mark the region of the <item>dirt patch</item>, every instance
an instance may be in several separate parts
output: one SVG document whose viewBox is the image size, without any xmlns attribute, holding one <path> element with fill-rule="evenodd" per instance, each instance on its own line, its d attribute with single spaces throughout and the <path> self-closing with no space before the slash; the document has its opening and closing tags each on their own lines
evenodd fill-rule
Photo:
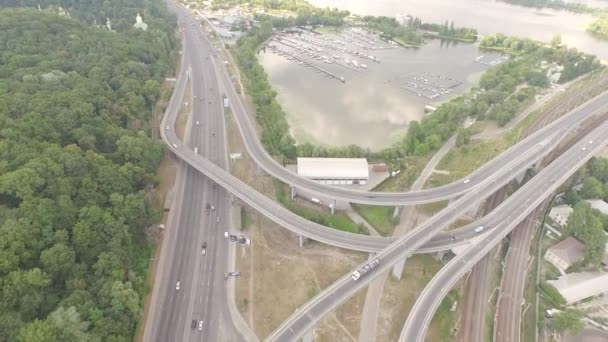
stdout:
<svg viewBox="0 0 608 342">
<path fill-rule="evenodd" d="M 415 255 L 407 259 L 402 279 L 396 282 L 391 276 L 386 282 L 382 297 L 378 320 L 377 341 L 396 341 L 400 334 L 404 323 L 410 311 L 418 296 L 430 280 L 441 268 L 441 264 L 430 255 Z M 435 327 L 431 326 L 427 336 L 433 336 Z"/>
<path fill-rule="evenodd" d="M 237 306 L 245 318 L 250 321 L 256 334 L 260 337 L 265 337 L 298 308 L 365 259 L 365 254 L 341 250 L 313 242 L 305 243 L 303 248 L 298 247 L 298 237 L 254 211 L 247 209 L 252 222 L 247 231 L 253 242 L 250 250 L 245 254 L 237 253 L 237 267 L 241 274 L 236 287 Z M 349 335 L 358 336 L 358 321 L 363 298 L 360 294 L 348 302 L 325 320 L 315 331 L 321 341 Z M 335 330 L 338 325 L 345 328 Z"/>
<path fill-rule="evenodd" d="M 256 211 L 244 206 L 249 223 L 246 231 L 252 240 L 252 246 L 244 251 L 237 251 L 237 269 L 242 273 L 236 284 L 236 299 L 239 310 L 259 338 L 264 338 L 299 307 L 343 275 L 365 260 L 366 254 L 339 249 L 312 241 L 306 241 L 303 248 L 299 248 L 299 240 L 297 236 L 274 223 Z M 231 173 L 266 196 L 275 199 L 275 184 L 272 178 L 263 174 L 252 159 L 247 155 L 235 122 L 231 116 L 227 116 L 226 123 L 230 153 L 241 153 L 242 158 L 232 161 L 230 167 Z M 348 301 L 332 314 L 327 316 L 315 330 L 315 341 L 334 341 L 339 340 L 350 341 L 358 335 L 359 320 L 365 292 L 361 292 Z"/>
</svg>

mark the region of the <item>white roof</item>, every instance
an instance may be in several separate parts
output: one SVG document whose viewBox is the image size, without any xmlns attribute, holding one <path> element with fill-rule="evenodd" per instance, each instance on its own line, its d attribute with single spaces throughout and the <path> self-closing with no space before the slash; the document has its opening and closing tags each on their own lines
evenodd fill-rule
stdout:
<svg viewBox="0 0 608 342">
<path fill-rule="evenodd" d="M 369 170 L 367 160 L 364 158 L 297 158 L 297 173 L 301 176 L 314 179 L 369 179 Z"/>
<path fill-rule="evenodd" d="M 560 215 L 561 216 L 567 219 L 569 217 L 573 210 L 573 208 L 568 205 L 559 205 L 553 207 L 550 212 L 550 216 Z"/>
<path fill-rule="evenodd" d="M 591 208 L 597 210 L 603 214 L 608 214 L 608 203 L 600 199 L 591 199 L 585 201 L 590 204 Z"/>
<path fill-rule="evenodd" d="M 556 280 L 551 280 L 547 282 L 554 286 L 566 300 L 568 304 L 577 302 L 583 299 L 597 295 L 608 291 L 608 272 L 582 272 L 578 273 L 571 273 L 560 277 Z"/>
</svg>

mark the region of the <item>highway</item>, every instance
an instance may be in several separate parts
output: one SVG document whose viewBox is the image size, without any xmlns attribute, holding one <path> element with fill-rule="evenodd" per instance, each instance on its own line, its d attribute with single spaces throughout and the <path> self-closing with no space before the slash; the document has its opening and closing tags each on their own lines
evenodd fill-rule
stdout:
<svg viewBox="0 0 608 342">
<path fill-rule="evenodd" d="M 270 165 L 278 165 L 280 169 L 292 175 L 286 182 L 311 191 L 307 184 L 310 183 L 325 195 L 329 195 L 337 199 L 345 199 L 352 202 L 385 205 L 396 205 L 429 202 L 458 195 L 472 187 L 469 192 L 451 205 L 448 210 L 426 222 L 414 232 L 399 240 L 356 235 L 332 230 L 305 220 L 287 211 L 280 206 L 249 187 L 203 156 L 193 153 L 192 147 L 181 143 L 173 130 L 176 111 L 168 111 L 163 120 L 161 135 L 176 155 L 225 189 L 238 196 L 245 202 L 271 219 L 298 234 L 339 247 L 374 252 L 389 247 L 380 254 L 387 257 L 405 257 L 421 247 L 465 210 L 474 205 L 476 201 L 493 192 L 497 187 L 505 184 L 521 170 L 533 164 L 554 145 L 565 131 L 574 127 L 584 119 L 605 108 L 608 98 L 605 93 L 534 134 L 487 164 L 471 176 L 471 182 L 463 189 L 464 182 L 458 182 L 448 186 L 431 190 L 440 192 L 430 195 L 425 191 L 397 194 L 368 193 L 325 186 L 300 178 L 273 161 Z M 239 108 L 242 104 L 231 85 L 229 77 L 224 68 L 218 67 L 214 71 L 221 70 L 219 80 L 231 101 L 231 105 L 247 144 L 246 131 L 242 129 L 244 121 L 238 119 Z M 195 43 L 187 39 L 184 50 L 193 61 L 203 61 L 203 54 L 198 55 L 187 47 Z M 188 36 L 198 28 L 190 25 L 186 18 L 181 19 L 188 24 L 183 25 Z M 192 50 L 200 50 L 207 42 L 201 37 L 196 43 L 203 42 L 198 46 L 193 46 Z M 446 247 L 445 241 L 430 247 L 437 249 Z M 253 142 L 260 144 L 253 129 Z M 277 177 L 262 163 L 263 168 L 273 176 Z M 193 77 L 193 89 L 198 80 L 198 77 Z M 216 94 L 214 99 L 220 100 L 220 94 Z M 383 265 L 377 270 L 389 268 Z M 472 236 L 471 230 L 464 233 Z M 482 174 L 483 169 L 490 174 Z M 447 247 L 454 242 L 448 241 Z M 261 147 L 262 154 L 267 155 Z"/>
<path fill-rule="evenodd" d="M 238 341 L 245 340 L 234 324 L 229 299 L 223 274 L 228 270 L 228 242 L 223 236 L 229 215 L 230 203 L 228 195 L 222 188 L 215 186 L 197 170 L 182 161 L 174 189 L 174 200 L 163 243 L 153 291 L 150 314 L 144 333 L 144 341 L 202 341 L 218 339 L 225 341 Z M 217 83 L 214 77 L 213 66 L 208 63 L 206 72 L 202 63 L 189 61 L 191 78 L 195 78 L 200 82 L 192 82 L 192 92 L 197 98 L 190 99 L 192 114 L 187 128 L 186 139 L 187 145 L 221 167 L 225 168 L 227 164 L 223 110 L 219 101 L 208 101 L 219 98 L 219 93 L 210 86 Z M 181 106 L 186 83 L 182 73 L 176 85 L 167 111 L 178 112 Z M 184 39 L 192 46 L 196 37 L 185 33 Z M 215 210 L 205 214 L 206 203 L 211 203 Z M 185 57 L 181 67 L 185 68 L 187 57 L 196 57 L 196 51 Z M 202 244 L 206 242 L 205 255 L 202 254 Z M 203 321 L 202 331 L 198 327 L 198 321 Z M 196 320 L 196 328 L 190 325 Z M 181 284 L 177 290 L 177 281 Z"/>
<path fill-rule="evenodd" d="M 476 197 L 484 198 L 502 186 L 500 180 L 493 180 L 491 184 L 483 189 L 477 189 L 467 194 L 379 253 L 374 258 L 380 259 L 380 264 L 365 276 L 356 281 L 351 280 L 350 274 L 345 275 L 301 307 L 268 337 L 266 341 L 293 341 L 310 329 L 327 314 L 368 284 L 372 280 L 397 262 L 408 256 L 438 231 L 446 226 L 446 222 L 453 213 L 457 213 Z M 489 215 L 479 220 L 478 224 L 493 228 L 487 233 L 486 238 L 467 251 L 482 247 L 488 251 L 493 247 L 489 240 L 494 241 L 494 237 L 499 236 L 497 243 L 508 231 L 504 227 L 511 227 L 513 222 L 520 222 L 526 215 L 519 219 L 522 213 L 529 212 L 528 207 L 535 206 L 546 197 L 597 151 L 603 147 L 608 139 L 608 123 L 604 123 L 593 131 L 582 143 L 575 145 L 512 195 Z M 428 300 L 435 300 L 437 307 L 451 287 L 446 278 L 434 277 L 433 282 L 436 287 L 427 286 L 413 308 L 412 312 L 428 313 L 435 307 L 426 302 L 418 303 L 425 294 Z M 440 271 L 440 275 L 451 265 L 450 269 L 462 275 L 484 255 L 476 255 L 477 259 L 473 260 L 471 255 L 466 252 L 457 257 Z M 408 319 L 408 333 L 402 341 L 412 342 L 414 334 L 422 330 L 432 317 L 432 312 L 428 321 Z M 585 151 L 580 150 L 588 140 L 592 140 L 594 144 L 589 144 Z M 365 265 L 361 264 L 358 269 Z"/>
<path fill-rule="evenodd" d="M 168 125 L 171 129 L 161 129 L 161 134 L 173 152 L 179 157 L 257 210 L 279 224 L 296 233 L 314 240 L 343 248 L 352 249 L 368 252 L 375 252 L 387 246 L 392 240 L 388 238 L 357 235 L 338 231 L 310 222 L 290 213 L 278 204 L 258 193 L 253 189 L 203 157 L 193 152 L 190 147 L 183 145 L 175 135 L 172 129 L 175 119 L 174 113 L 170 113 L 164 118 L 163 127 Z M 475 181 L 471 177 L 471 182 L 479 186 L 489 180 L 515 177 L 515 173 L 506 171 L 505 165 L 520 163 L 515 169 L 524 169 L 542 157 L 549 149 L 538 149 L 534 161 L 524 158 L 529 150 L 548 137 L 559 138 L 566 130 L 574 127 L 586 118 L 605 108 L 608 103 L 608 93 L 604 93 L 593 100 L 565 115 L 522 141 L 486 165 L 482 169 L 496 171 L 491 176 Z M 230 82 L 229 76 L 217 59 L 217 55 L 213 54 L 212 61 L 217 64 L 216 71 L 221 76 L 217 79 L 228 96 L 235 96 L 231 103 L 232 112 L 236 114 L 242 105 Z M 456 240 L 451 242 L 449 237 L 441 236 L 441 242 L 419 252 L 430 252 L 449 248 L 455 243 L 462 243 L 461 237 L 470 235 L 470 231 L 456 233 Z M 200 34 L 196 21 L 182 8 L 182 21 L 185 32 L 192 32 Z M 388 200 L 375 197 L 378 193 L 364 193 L 371 197 L 366 201 L 395 205 L 403 203 L 399 198 Z M 319 191 L 332 191 L 325 196 L 333 196 L 334 191 L 352 191 L 314 183 L 321 187 Z M 199 50 L 209 42 L 201 36 L 199 45 L 194 46 L 191 50 Z M 306 183 L 312 181 L 294 177 L 292 181 L 301 180 Z M 237 120 L 240 126 L 246 121 Z M 193 59 L 202 58 L 198 53 Z M 412 192 L 413 194 L 424 193 L 424 191 Z M 186 48 L 186 52 L 191 54 L 190 49 Z M 398 194 L 386 194 L 390 197 Z M 362 192 L 354 191 L 361 196 Z M 505 161 L 505 155 L 510 157 Z M 248 131 L 241 129 L 242 133 Z M 185 47 L 189 44 L 186 40 Z M 284 168 L 285 172 L 291 172 Z"/>
<path fill-rule="evenodd" d="M 365 192 L 342 187 L 324 185 L 308 179 L 300 177 L 277 162 L 266 152 L 257 135 L 256 129 L 251 117 L 246 110 L 239 95 L 234 88 L 230 76 L 225 68 L 221 67 L 219 71 L 219 79 L 223 84 L 227 96 L 230 101 L 232 110 L 248 153 L 257 164 L 272 176 L 292 186 L 323 197 L 355 203 L 372 205 L 395 206 L 430 203 L 453 198 L 479 186 L 482 181 L 495 175 L 503 166 L 516 158 L 532 146 L 556 132 L 554 126 L 539 130 L 533 139 L 522 141 L 484 165 L 467 177 L 471 181 L 465 184 L 462 180 L 440 187 L 408 192 Z M 566 129 L 576 124 L 577 119 L 571 117 L 574 121 L 564 120 L 561 128 Z M 604 99 L 601 105 L 607 104 Z M 588 106 L 594 106 L 590 102 Z"/>
<path fill-rule="evenodd" d="M 565 181 L 595 154 L 605 147 L 608 142 L 608 120 L 596 128 L 547 167 L 541 171 L 487 216 L 488 223 L 496 225 L 495 229 L 486 235 L 483 240 L 456 257 L 443 267 L 425 288 L 414 305 L 402 331 L 399 341 L 415 342 L 424 341 L 427 329 L 436 310 L 445 296 L 457 281 L 485 255 L 501 241 L 508 233 L 528 216 Z"/>
</svg>

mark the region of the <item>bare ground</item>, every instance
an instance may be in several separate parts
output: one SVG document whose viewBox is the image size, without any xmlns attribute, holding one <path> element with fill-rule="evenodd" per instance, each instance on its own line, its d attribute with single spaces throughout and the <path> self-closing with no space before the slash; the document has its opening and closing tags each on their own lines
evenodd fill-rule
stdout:
<svg viewBox="0 0 608 342">
<path fill-rule="evenodd" d="M 396 341 L 398 338 L 408 315 L 418 296 L 430 280 L 438 271 L 442 265 L 430 255 L 416 255 L 409 258 L 406 263 L 402 280 L 396 281 L 390 276 L 386 282 L 381 301 L 378 320 L 378 330 L 377 341 Z M 437 333 L 438 327 L 431 326 L 427 336 L 433 336 Z"/>
<path fill-rule="evenodd" d="M 246 208 L 251 224 L 247 227 L 245 233 L 252 238 L 252 246 L 244 252 L 237 251 L 237 268 L 241 273 L 236 286 L 237 307 L 258 337 L 265 337 L 298 308 L 323 289 L 365 260 L 366 254 L 343 250 L 311 241 L 307 241 L 303 248 L 299 248 L 297 236 L 272 222 L 254 210 Z M 315 330 L 315 341 L 352 341 L 358 334 L 360 313 L 363 304 L 364 292 L 358 294 L 325 319 Z M 274 199 L 275 195 L 274 181 L 271 177 L 257 175 L 257 167 L 246 153 L 233 118 L 227 115 L 228 140 L 231 153 L 240 152 L 244 158 L 231 162 L 231 172 L 246 183 L 267 196 Z"/>
</svg>

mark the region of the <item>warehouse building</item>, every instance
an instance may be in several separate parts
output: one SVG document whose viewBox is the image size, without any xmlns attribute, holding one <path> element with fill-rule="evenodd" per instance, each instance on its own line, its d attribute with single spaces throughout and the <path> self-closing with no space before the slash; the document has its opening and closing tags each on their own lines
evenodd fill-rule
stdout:
<svg viewBox="0 0 608 342">
<path fill-rule="evenodd" d="M 608 273 L 604 272 L 581 272 L 579 273 L 571 273 L 560 277 L 556 280 L 551 280 L 547 282 L 554 286 L 566 300 L 568 305 L 578 302 L 587 298 L 601 294 L 608 291 Z"/>
<path fill-rule="evenodd" d="M 366 158 L 297 158 L 297 172 L 300 176 L 314 180 L 322 184 L 335 185 L 344 185 L 359 184 L 363 185 L 367 183 L 369 179 L 369 167 Z"/>
</svg>

